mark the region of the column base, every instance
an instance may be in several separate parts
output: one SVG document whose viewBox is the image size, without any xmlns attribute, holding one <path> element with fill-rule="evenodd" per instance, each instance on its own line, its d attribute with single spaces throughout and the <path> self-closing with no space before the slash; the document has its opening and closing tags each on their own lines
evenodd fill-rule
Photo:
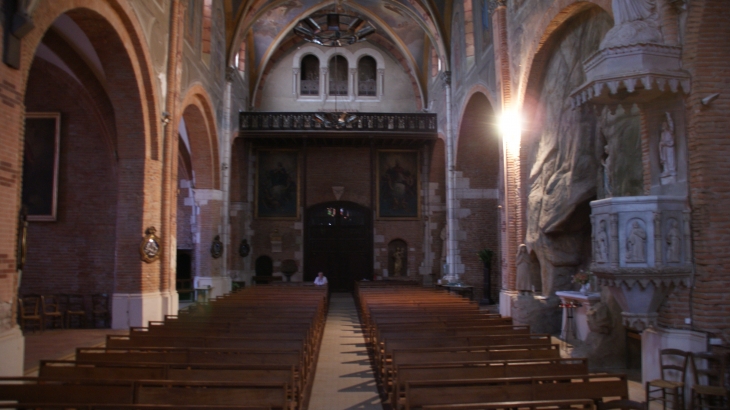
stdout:
<svg viewBox="0 0 730 410">
<path fill-rule="evenodd" d="M 130 327 L 147 327 L 149 321 L 157 321 L 164 320 L 164 314 L 177 314 L 177 309 L 171 310 L 172 306 L 177 304 L 176 298 L 173 298 L 169 292 L 162 293 L 158 292 L 152 293 L 116 293 L 112 295 L 111 312 L 112 318 L 111 325 L 113 329 L 127 329 Z"/>
<path fill-rule="evenodd" d="M 203 288 L 207 288 L 210 286 L 210 290 L 209 297 L 212 298 L 223 295 L 230 292 L 232 287 L 232 281 L 230 277 L 222 277 L 218 276 L 214 277 L 196 276 L 194 282 L 194 287 L 198 289 Z"/>
<path fill-rule="evenodd" d="M 499 296 L 499 312 L 501 316 L 506 317 L 512 317 L 512 304 L 513 300 L 517 297 L 518 293 L 517 291 L 501 290 Z"/>
<path fill-rule="evenodd" d="M 24 374 L 24 337 L 20 328 L 16 326 L 4 332 L 0 333 L 0 363 L 3 363 L 0 367 L 0 376 L 5 377 L 22 377 Z"/>
</svg>

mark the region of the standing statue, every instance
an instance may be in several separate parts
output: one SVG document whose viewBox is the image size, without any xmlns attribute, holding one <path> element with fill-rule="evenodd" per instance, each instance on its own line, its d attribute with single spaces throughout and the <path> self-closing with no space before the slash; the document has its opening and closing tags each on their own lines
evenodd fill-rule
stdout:
<svg viewBox="0 0 730 410">
<path fill-rule="evenodd" d="M 612 197 L 612 191 L 611 186 L 612 180 L 611 175 L 612 159 L 609 153 L 609 146 L 608 144 L 604 146 L 604 155 L 601 160 L 601 163 L 603 167 L 603 184 L 605 196 L 607 198 Z"/>
<path fill-rule="evenodd" d="M 667 249 L 667 262 L 676 263 L 681 262 L 681 235 L 678 227 L 678 223 L 676 219 L 671 219 L 669 232 L 668 232 L 666 237 Z"/>
<path fill-rule="evenodd" d="M 626 254 L 626 262 L 641 263 L 646 262 L 646 241 L 647 235 L 644 229 L 640 225 L 638 221 L 634 221 L 631 229 L 628 235 L 626 242 L 627 253 Z"/>
<path fill-rule="evenodd" d="M 519 245 L 516 257 L 516 289 L 523 293 L 532 291 L 532 285 L 530 268 L 529 257 L 526 244 Z"/>
<path fill-rule="evenodd" d="M 660 162 L 662 166 L 662 176 L 671 176 L 676 175 L 675 146 L 675 127 L 670 113 L 665 112 L 666 119 L 662 124 L 662 129 L 659 144 Z"/>
<path fill-rule="evenodd" d="M 404 251 L 402 247 L 398 247 L 395 251 L 393 256 L 394 260 L 394 275 L 397 276 L 403 276 L 403 261 Z"/>
<path fill-rule="evenodd" d="M 608 262 L 609 258 L 609 241 L 606 224 L 606 220 L 601 220 L 599 224 L 600 228 L 596 236 L 596 253 L 595 257 L 597 263 L 604 263 Z"/>
<path fill-rule="evenodd" d="M 612 8 L 614 16 L 614 26 L 605 36 L 600 46 L 600 49 L 637 44 L 656 43 L 662 44 L 662 37 L 658 20 L 658 14 L 656 4 L 656 0 L 612 0 Z"/>
</svg>

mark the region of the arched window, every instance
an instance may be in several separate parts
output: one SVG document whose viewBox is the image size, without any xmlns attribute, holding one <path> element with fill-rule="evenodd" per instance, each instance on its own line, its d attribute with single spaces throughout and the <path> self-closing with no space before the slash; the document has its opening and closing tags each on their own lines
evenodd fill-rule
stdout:
<svg viewBox="0 0 730 410">
<path fill-rule="evenodd" d="M 304 57 L 301 62 L 300 79 L 300 95 L 319 95 L 319 78 L 320 66 L 319 59 L 315 56 L 310 54 Z"/>
<path fill-rule="evenodd" d="M 348 83 L 347 79 L 348 75 L 348 66 L 347 61 L 343 56 L 337 55 L 330 59 L 328 68 L 329 74 L 329 95 L 337 96 L 338 95 L 348 95 Z"/>
<path fill-rule="evenodd" d="M 376 63 L 375 59 L 369 56 L 363 56 L 358 63 L 358 96 L 376 96 L 377 85 L 376 72 Z"/>
</svg>

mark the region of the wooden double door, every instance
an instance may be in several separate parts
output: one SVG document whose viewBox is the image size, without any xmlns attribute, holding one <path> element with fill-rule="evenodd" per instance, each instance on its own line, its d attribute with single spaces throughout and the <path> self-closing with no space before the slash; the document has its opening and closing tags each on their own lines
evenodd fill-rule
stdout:
<svg viewBox="0 0 730 410">
<path fill-rule="evenodd" d="M 308 209 L 305 215 L 305 260 L 304 281 L 313 281 L 318 272 L 322 271 L 327 278 L 331 290 L 340 291 L 353 291 L 355 281 L 373 280 L 373 246 L 372 213 L 370 209 L 351 202 L 343 201 L 338 201 L 315 205 Z"/>
</svg>

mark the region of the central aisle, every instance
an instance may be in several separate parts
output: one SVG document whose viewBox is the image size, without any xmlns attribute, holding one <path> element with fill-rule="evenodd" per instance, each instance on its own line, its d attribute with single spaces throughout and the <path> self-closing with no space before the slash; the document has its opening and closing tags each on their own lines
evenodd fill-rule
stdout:
<svg viewBox="0 0 730 410">
<path fill-rule="evenodd" d="M 331 293 L 329 310 L 318 360 L 308 410 L 382 410 L 383 408 L 379 395 L 361 329 L 359 319 L 352 295 L 348 293 Z"/>
</svg>

